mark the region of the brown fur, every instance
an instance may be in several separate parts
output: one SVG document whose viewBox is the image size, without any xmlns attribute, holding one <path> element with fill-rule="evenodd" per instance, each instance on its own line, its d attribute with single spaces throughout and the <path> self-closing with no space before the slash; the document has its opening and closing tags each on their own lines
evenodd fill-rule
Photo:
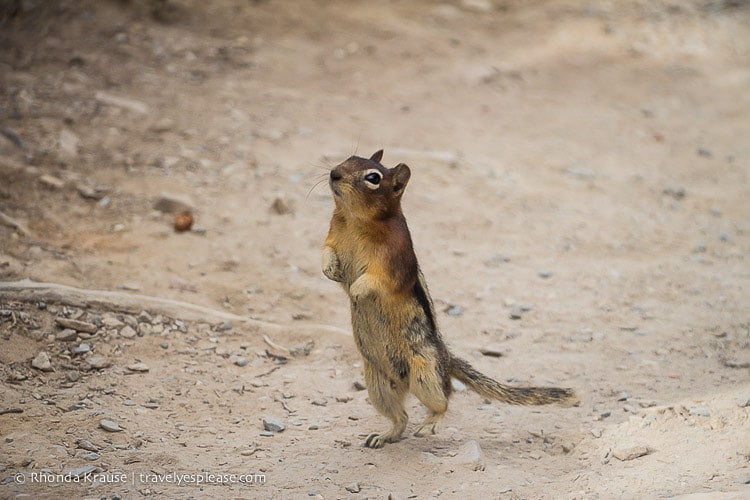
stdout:
<svg viewBox="0 0 750 500">
<path fill-rule="evenodd" d="M 410 170 L 404 163 L 390 169 L 381 165 L 382 149 L 368 159 L 352 156 L 332 170 L 329 183 L 335 200 L 335 207 L 323 253 L 323 272 L 328 278 L 341 283 L 350 298 L 354 339 L 363 358 L 365 380 L 372 405 L 394 424 L 389 431 L 369 435 L 364 444 L 377 449 L 388 442 L 396 442 L 405 430 L 408 419 L 404 406 L 405 395 L 411 391 L 431 412 L 414 435 L 423 436 L 435 433 L 447 409 L 452 388 L 451 377 L 455 377 L 482 396 L 513 404 L 540 404 L 569 402 L 576 397 L 570 389 L 546 387 L 513 387 L 504 385 L 478 372 L 467 362 L 453 356 L 448 350 L 437 327 L 434 307 L 416 257 L 400 201 L 410 177 Z"/>
</svg>

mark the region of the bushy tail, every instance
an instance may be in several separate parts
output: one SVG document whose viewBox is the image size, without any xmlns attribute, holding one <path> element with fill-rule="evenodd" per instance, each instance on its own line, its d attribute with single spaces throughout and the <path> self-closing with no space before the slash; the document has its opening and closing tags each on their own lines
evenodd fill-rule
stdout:
<svg viewBox="0 0 750 500">
<path fill-rule="evenodd" d="M 516 387 L 504 385 L 474 369 L 469 363 L 459 358 L 451 357 L 449 368 L 451 376 L 459 380 L 481 396 L 511 404 L 520 405 L 541 405 L 557 403 L 571 406 L 580 402 L 572 389 L 551 387 Z"/>
</svg>

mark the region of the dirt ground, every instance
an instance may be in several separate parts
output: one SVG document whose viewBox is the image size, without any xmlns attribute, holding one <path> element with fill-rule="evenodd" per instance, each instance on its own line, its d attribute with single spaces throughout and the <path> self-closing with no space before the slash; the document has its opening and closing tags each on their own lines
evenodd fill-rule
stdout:
<svg viewBox="0 0 750 500">
<path fill-rule="evenodd" d="M 664 498 L 749 498 L 750 485 L 750 3 L 743 1 L 464 0 L 460 1 L 59 1 L 0 1 L 0 498 Z M 383 147 L 386 166 L 404 162 L 413 169 L 403 208 L 451 349 L 502 382 L 572 386 L 582 397 L 579 407 L 511 407 L 458 390 L 440 434 L 424 440 L 410 436 L 425 410 L 414 400 L 408 402 L 412 423 L 404 440 L 376 451 L 362 447 L 364 436 L 389 424 L 369 405 L 350 328 L 347 298 L 320 270 L 320 254 L 333 204 L 325 181 L 328 169 L 354 152 L 366 157 Z M 192 231 L 173 230 L 174 213 L 187 209 L 196 217 Z M 283 432 L 264 430 L 268 417 L 283 422 Z"/>
</svg>

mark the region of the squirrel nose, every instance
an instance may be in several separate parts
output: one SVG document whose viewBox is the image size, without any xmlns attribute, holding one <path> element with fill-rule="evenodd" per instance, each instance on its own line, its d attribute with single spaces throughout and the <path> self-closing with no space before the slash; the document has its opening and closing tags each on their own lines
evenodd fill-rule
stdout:
<svg viewBox="0 0 750 500">
<path fill-rule="evenodd" d="M 330 173 L 330 179 L 333 181 L 337 181 L 341 179 L 342 178 L 342 174 L 339 171 L 334 169 Z"/>
</svg>

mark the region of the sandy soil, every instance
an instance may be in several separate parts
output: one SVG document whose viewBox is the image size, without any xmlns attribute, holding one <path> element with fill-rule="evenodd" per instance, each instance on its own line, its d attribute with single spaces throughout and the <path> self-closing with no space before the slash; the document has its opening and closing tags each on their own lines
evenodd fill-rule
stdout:
<svg viewBox="0 0 750 500">
<path fill-rule="evenodd" d="M 3 2 L 0 8 L 0 213 L 0 357 L 0 496 L 4 498 L 512 498 L 747 498 L 750 494 L 750 183 L 750 6 L 744 1 L 526 1 L 400 2 L 134 1 Z M 574 386 L 583 401 L 578 408 L 504 406 L 463 391 L 455 395 L 442 433 L 424 440 L 409 436 L 379 451 L 361 447 L 364 436 L 387 425 L 353 384 L 362 380 L 344 293 L 321 274 L 318 261 L 333 204 L 324 181 L 328 169 L 352 153 L 367 155 L 384 147 L 384 164 L 408 163 L 414 172 L 404 202 L 418 255 L 440 313 L 439 322 L 452 349 L 502 382 Z M 196 219 L 192 232 L 173 231 L 174 214 L 154 209 L 162 194 L 185 198 Z M 26 278 L 118 295 L 22 292 L 6 285 Z M 58 318 L 81 320 L 90 333 L 63 331 Z M 264 418 L 280 419 L 286 429 L 266 436 Z M 425 410 L 410 400 L 412 422 L 420 421 Z M 114 421 L 120 432 L 104 431 L 101 420 Z M 194 304 L 201 310 L 148 297 Z"/>
</svg>

